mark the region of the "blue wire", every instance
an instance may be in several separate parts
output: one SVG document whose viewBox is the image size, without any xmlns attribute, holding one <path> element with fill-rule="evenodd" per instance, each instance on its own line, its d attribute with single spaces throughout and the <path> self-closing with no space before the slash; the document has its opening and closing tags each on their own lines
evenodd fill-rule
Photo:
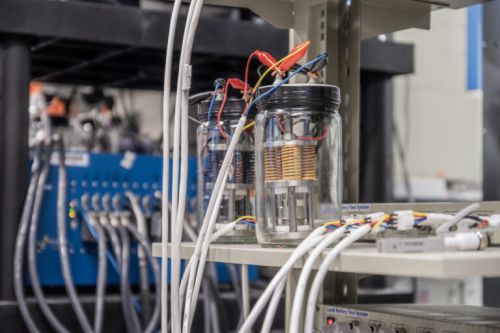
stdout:
<svg viewBox="0 0 500 333">
<path fill-rule="evenodd" d="M 97 241 L 98 239 L 97 233 L 95 229 L 91 223 L 89 218 L 86 212 L 82 211 L 81 213 L 93 238 Z M 113 268 L 118 275 L 120 274 L 120 270 L 118 265 L 110 250 L 108 249 L 106 253 L 106 255 Z M 138 301 L 136 297 L 132 294 L 132 300 L 133 304 L 137 311 L 141 312 L 141 306 Z"/>
<path fill-rule="evenodd" d="M 210 121 L 210 117 L 215 103 L 215 101 L 217 97 L 217 93 L 221 85 L 219 81 L 217 81 L 214 91 L 213 96 L 211 102 L 209 106 L 208 113 L 208 121 Z"/>
<path fill-rule="evenodd" d="M 303 69 L 320 61 L 327 57 L 327 53 L 324 53 L 319 55 L 314 59 L 307 63 L 301 66 L 293 72 L 286 78 L 281 82 L 270 89 L 264 93 L 260 95 L 251 102 L 247 108 L 244 113 L 245 118 L 246 117 L 249 111 L 254 104 L 261 99 L 270 95 L 271 94 L 280 87 L 285 84 L 289 82 L 290 79 L 303 70 Z"/>
</svg>

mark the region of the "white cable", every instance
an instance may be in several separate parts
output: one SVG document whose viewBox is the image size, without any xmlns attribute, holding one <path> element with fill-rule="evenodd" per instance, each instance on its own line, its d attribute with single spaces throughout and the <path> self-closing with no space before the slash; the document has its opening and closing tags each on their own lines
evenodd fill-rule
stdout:
<svg viewBox="0 0 500 333">
<path fill-rule="evenodd" d="M 134 215 L 136 219 L 137 227 L 138 231 L 145 237 L 148 235 L 147 226 L 144 214 L 142 211 L 138 198 L 130 191 L 126 191 L 125 196 L 129 199 Z M 143 247 L 138 247 L 137 252 L 138 258 L 145 258 L 146 256 Z"/>
<path fill-rule="evenodd" d="M 164 80 L 163 99 L 163 153 L 162 182 L 162 250 L 161 285 L 161 327 L 162 333 L 168 333 L 168 285 L 167 281 L 168 273 L 168 245 L 169 229 L 168 206 L 169 172 L 169 138 L 170 132 L 169 115 L 172 73 L 172 65 L 177 21 L 182 0 L 175 0 L 172 10 L 170 21 L 166 52 Z"/>
<path fill-rule="evenodd" d="M 440 234 L 443 233 L 448 232 L 451 227 L 458 223 L 468 215 L 473 212 L 479 209 L 480 207 L 479 203 L 474 203 L 464 208 L 455 215 L 454 218 L 443 224 L 436 229 L 436 233 Z"/>
<path fill-rule="evenodd" d="M 196 28 L 201 10 L 198 0 L 192 0 L 189 9 L 185 26 L 180 57 L 176 97 L 174 126 L 174 148 L 172 202 L 172 265 L 171 286 L 172 290 L 171 303 L 173 321 L 172 322 L 172 332 L 179 332 L 181 327 L 181 307 L 179 295 L 180 272 L 181 272 L 180 250 L 182 239 L 182 234 L 186 201 L 188 161 L 188 150 L 189 146 L 188 137 L 188 97 L 190 82 L 188 75 L 192 49 Z M 180 169 L 180 178 L 179 175 L 179 153 L 181 162 Z"/>
<path fill-rule="evenodd" d="M 279 283 L 287 276 L 297 261 L 311 249 L 317 245 L 321 241 L 325 228 L 323 227 L 319 227 L 314 230 L 292 253 L 290 257 L 275 275 L 266 288 L 255 304 L 250 313 L 239 330 L 238 333 L 243 333 L 250 332 L 252 327 Z"/>
<path fill-rule="evenodd" d="M 223 235 L 224 235 L 233 230 L 238 222 L 234 221 L 224 225 L 222 228 L 212 234 L 210 238 L 210 242 L 212 243 L 214 242 Z"/>
<path fill-rule="evenodd" d="M 242 292 L 242 293 L 243 315 L 245 319 L 247 318 L 250 310 L 250 293 L 249 274 L 248 265 L 242 263 L 241 268 Z"/>
<path fill-rule="evenodd" d="M 318 258 L 328 246 L 337 241 L 345 234 L 345 227 L 341 227 L 326 236 L 322 242 L 312 251 L 302 269 L 296 288 L 293 300 L 293 304 L 290 317 L 292 320 L 290 324 L 290 333 L 298 333 L 299 331 L 300 321 L 302 313 L 303 302 L 308 280 L 314 265 Z"/>
<path fill-rule="evenodd" d="M 371 231 L 371 225 L 364 225 L 354 230 L 346 237 L 337 244 L 328 254 L 323 261 L 309 290 L 309 295 L 307 303 L 306 312 L 304 323 L 304 333 L 313 333 L 314 317 L 318 297 L 325 278 L 329 268 L 341 252 L 347 248 L 353 243 Z M 292 320 L 298 320 L 298 318 L 292 318 Z"/>
<path fill-rule="evenodd" d="M 190 332 L 191 321 L 194 314 L 193 308 L 196 309 L 196 303 L 198 298 L 201 281 L 198 280 L 198 274 L 203 275 L 204 265 L 206 261 L 206 257 L 208 250 L 208 245 L 206 251 L 204 247 L 211 235 L 218 215 L 218 210 L 212 209 L 209 222 L 203 224 L 200 231 L 200 235 L 196 244 L 195 250 L 191 259 L 192 263 L 188 279 L 188 285 L 186 293 L 183 318 L 183 332 Z M 229 173 L 229 169 L 220 169 L 225 171 L 223 175 L 223 186 L 225 186 Z M 215 206 L 219 208 L 222 201 L 222 195 L 216 197 L 216 201 Z M 214 195 L 212 194 L 211 200 Z"/>
<path fill-rule="evenodd" d="M 281 299 L 282 294 L 287 281 L 288 276 L 285 276 L 280 282 L 278 286 L 274 292 L 270 302 L 268 306 L 263 324 L 260 331 L 262 333 L 269 333 L 272 327 L 272 326 L 277 308 Z"/>
<path fill-rule="evenodd" d="M 198 296 L 202 277 L 210 240 L 210 236 L 214 228 L 218 213 L 216 207 L 220 207 L 220 203 L 222 199 L 224 189 L 235 149 L 247 120 L 246 116 L 242 116 L 239 121 L 231 140 L 221 167 L 211 196 L 209 202 L 205 217 L 201 227 L 199 239 L 198 239 L 193 257 L 193 262 L 189 279 L 186 300 L 184 319 L 191 323 L 192 314 L 186 317 L 186 312 L 193 312 L 186 304 L 192 305 L 192 302 L 188 296 L 192 294 L 195 300 Z M 198 261 L 200 261 L 200 268 L 198 268 Z M 186 328 L 187 331 L 190 324 Z M 202 250 L 203 254 L 200 253 Z"/>
</svg>

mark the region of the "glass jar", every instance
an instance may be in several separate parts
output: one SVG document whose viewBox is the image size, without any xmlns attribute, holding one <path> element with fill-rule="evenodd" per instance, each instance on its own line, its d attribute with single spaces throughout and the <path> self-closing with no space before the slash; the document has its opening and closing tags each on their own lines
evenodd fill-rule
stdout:
<svg viewBox="0 0 500 333">
<path fill-rule="evenodd" d="M 241 133 L 238 145 L 235 150 L 215 227 L 215 231 L 220 229 L 229 223 L 243 217 L 247 217 L 239 222 L 232 231 L 219 238 L 218 243 L 256 243 L 255 231 L 254 208 L 255 183 L 254 132 L 253 126 Z M 217 113 L 220 107 L 221 101 L 216 99 L 210 116 L 208 111 L 211 100 L 204 100 L 198 104 L 198 115 L 200 124 L 197 130 L 198 196 L 197 208 L 199 225 L 203 222 L 214 186 L 229 145 L 229 139 L 235 131 L 238 122 L 244 110 L 245 102 L 241 99 L 227 99 L 221 118 L 222 132 L 217 123 Z"/>
<path fill-rule="evenodd" d="M 315 228 L 341 217 L 342 187 L 342 148 L 341 118 L 338 112 L 340 101 L 340 89 L 335 86 L 319 84 L 289 84 L 281 87 L 257 103 L 259 112 L 257 116 L 255 133 L 256 155 L 256 201 L 257 235 L 258 242 L 264 247 L 283 246 L 295 246 Z M 259 88 L 259 95 L 265 92 L 273 86 L 267 86 Z"/>
</svg>

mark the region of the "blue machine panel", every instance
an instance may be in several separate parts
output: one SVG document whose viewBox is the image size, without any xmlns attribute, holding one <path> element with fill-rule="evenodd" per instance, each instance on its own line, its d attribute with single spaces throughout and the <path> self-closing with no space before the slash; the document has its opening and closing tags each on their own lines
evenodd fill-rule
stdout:
<svg viewBox="0 0 500 333">
<path fill-rule="evenodd" d="M 81 197 L 86 194 L 91 197 L 96 193 L 102 196 L 119 194 L 125 203 L 124 192 L 129 191 L 140 197 L 149 196 L 154 199 L 155 192 L 161 191 L 162 158 L 157 156 L 136 155 L 128 153 L 123 155 L 111 154 L 100 154 L 77 152 L 67 152 L 66 159 L 68 170 L 68 213 L 67 222 L 68 240 L 71 268 L 75 284 L 81 286 L 90 286 L 95 285 L 97 273 L 96 243 L 82 240 L 82 232 L 86 227 L 79 214 L 74 218 L 69 218 L 69 205 L 71 201 L 80 204 Z M 58 170 L 54 162 L 51 168 L 49 177 L 46 185 L 37 239 L 37 250 L 38 268 L 41 284 L 45 286 L 63 286 L 63 280 L 61 275 L 57 245 L 56 213 L 57 185 Z M 195 208 L 196 198 L 196 158 L 190 158 L 188 167 L 187 210 L 193 212 Z M 130 282 L 134 284 L 138 282 L 138 272 L 136 250 L 135 243 L 131 250 Z M 227 271 L 223 265 L 218 265 L 218 278 L 221 283 L 229 280 Z M 109 265 L 108 274 L 108 284 L 119 284 L 118 276 Z M 257 278 L 257 268 L 253 267 L 249 270 L 251 281 Z"/>
</svg>

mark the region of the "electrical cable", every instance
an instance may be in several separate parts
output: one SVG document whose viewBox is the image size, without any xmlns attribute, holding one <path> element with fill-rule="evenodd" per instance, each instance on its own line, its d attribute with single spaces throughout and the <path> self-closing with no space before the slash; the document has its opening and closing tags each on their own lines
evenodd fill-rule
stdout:
<svg viewBox="0 0 500 333">
<path fill-rule="evenodd" d="M 242 324 L 245 318 L 244 314 L 243 313 L 243 307 L 242 298 L 238 295 L 242 295 L 240 283 L 240 280 L 238 276 L 237 265 L 233 264 L 227 264 L 226 266 L 227 268 L 230 282 L 233 288 L 233 291 L 235 295 L 235 298 L 237 302 L 240 309 L 240 317 L 238 321 L 238 327 Z"/>
<path fill-rule="evenodd" d="M 292 253 L 287 261 L 274 276 L 255 304 L 250 313 L 238 331 L 240 333 L 250 332 L 252 327 L 276 288 L 283 278 L 287 276 L 297 261 L 311 249 L 319 243 L 323 237 L 322 236 L 326 229 L 324 227 L 320 227 L 313 230 L 299 245 Z"/>
<path fill-rule="evenodd" d="M 168 321 L 168 253 L 169 224 L 168 209 L 169 169 L 169 160 L 170 148 L 169 141 L 170 131 L 169 116 L 172 73 L 172 64 L 174 52 L 174 46 L 177 23 L 180 7 L 183 0 L 175 0 L 171 14 L 166 48 L 165 63 L 162 112 L 163 116 L 162 124 L 163 130 L 163 152 L 162 156 L 163 160 L 162 171 L 162 244 L 161 291 L 161 329 L 162 333 L 168 333 L 169 326 Z"/>
<path fill-rule="evenodd" d="M 249 276 L 248 265 L 242 263 L 241 267 L 242 299 L 242 306 L 243 314 L 245 319 L 247 318 L 250 310 L 250 289 Z"/>
<path fill-rule="evenodd" d="M 309 290 L 309 294 L 307 302 L 305 319 L 304 322 L 304 333 L 312 333 L 314 324 L 314 316 L 318 297 L 329 268 L 340 254 L 343 251 L 355 242 L 370 232 L 372 226 L 365 224 L 355 229 L 351 230 L 350 234 L 340 241 L 326 256 L 317 272 L 312 284 Z M 292 320 L 299 320 L 299 318 L 292 318 Z"/>
<path fill-rule="evenodd" d="M 49 306 L 45 298 L 40 282 L 37 266 L 36 246 L 37 246 L 36 240 L 38 231 L 39 218 L 43 201 L 45 189 L 45 185 L 50 171 L 50 161 L 52 154 L 52 141 L 47 145 L 43 160 L 43 168 L 40 176 L 38 180 L 37 190 L 34 201 L 28 238 L 28 266 L 31 285 L 34 294 L 41 311 L 54 330 L 61 333 L 69 333 L 69 331 L 57 318 Z"/>
<path fill-rule="evenodd" d="M 150 305 L 149 280 L 148 276 L 147 259 L 143 248 L 139 247 L 137 250 L 139 273 L 139 287 L 142 306 L 142 310 L 141 312 L 143 325 L 146 325 L 147 321 L 151 314 Z M 131 204 L 132 210 L 136 220 L 138 230 L 147 240 L 147 229 L 146 220 L 138 199 L 132 192 L 128 191 L 125 194 Z"/>
<path fill-rule="evenodd" d="M 158 323 L 160 317 L 161 299 L 160 289 L 158 287 L 160 284 L 160 268 L 158 263 L 153 256 L 150 243 L 147 240 L 137 229 L 135 226 L 130 223 L 126 223 L 125 227 L 132 235 L 138 242 L 139 246 L 143 248 L 145 252 L 152 269 L 156 287 L 155 298 L 155 304 L 152 316 L 144 331 L 146 333 L 151 333 L 155 330 Z"/>
<path fill-rule="evenodd" d="M 184 303 L 184 300 L 186 292 L 188 281 L 188 279 L 190 275 L 191 269 L 193 262 L 193 256 L 188 262 L 188 263 L 185 268 L 185 271 L 182 277 L 180 288 L 180 292 L 181 304 Z M 227 224 L 217 232 L 212 234 L 210 241 L 211 243 L 216 241 L 219 237 L 221 237 L 225 234 L 233 230 L 237 222 L 233 220 L 233 222 Z M 237 279 L 237 280 L 239 284 L 239 279 Z M 230 226 L 231 224 L 231 227 L 227 227 Z"/>
<path fill-rule="evenodd" d="M 36 145 L 32 166 L 31 178 L 23 208 L 16 241 L 16 246 L 14 258 L 14 287 L 18 308 L 22 316 L 24 322 L 30 333 L 40 333 L 40 331 L 35 323 L 35 322 L 28 309 L 25 297 L 23 274 L 24 256 L 26 239 L 31 220 L 31 215 L 33 208 L 33 202 L 37 191 L 38 181 L 41 171 L 41 144 Z"/>
<path fill-rule="evenodd" d="M 275 315 L 278 306 L 281 299 L 282 294 L 287 281 L 287 276 L 280 281 L 280 282 L 274 292 L 267 309 L 263 324 L 260 330 L 261 333 L 269 333 L 271 330 Z"/>
<path fill-rule="evenodd" d="M 131 292 L 128 279 L 129 279 L 130 241 L 127 230 L 125 227 L 126 223 L 122 223 L 122 225 L 118 226 L 117 230 L 121 240 L 122 247 L 120 271 L 120 288 L 123 301 L 122 304 L 122 309 L 127 331 L 129 333 L 136 333 L 141 332 L 141 328 L 137 314 L 131 305 Z"/>
<path fill-rule="evenodd" d="M 211 113 L 212 113 L 215 102 L 217 98 L 218 92 L 219 88 L 220 90 L 221 82 L 218 80 L 217 80 L 213 94 L 208 110 L 208 120 L 206 121 L 210 122 Z"/>
<path fill-rule="evenodd" d="M 73 280 L 69 261 L 68 244 L 66 233 L 66 219 L 67 173 L 65 162 L 64 144 L 62 138 L 57 135 L 55 142 L 59 149 L 58 187 L 57 204 L 57 220 L 58 242 L 58 248 L 63 279 L 66 291 L 70 299 L 71 304 L 84 333 L 92 333 L 91 325 L 82 308 Z"/>
<path fill-rule="evenodd" d="M 290 333 L 298 333 L 301 320 L 301 314 L 304 297 L 307 287 L 307 283 L 314 264 L 322 253 L 332 244 L 338 241 L 342 236 L 343 238 L 346 228 L 344 227 L 340 227 L 326 236 L 311 253 L 308 257 L 302 269 L 295 291 L 290 318 L 297 318 L 290 322 Z"/>
<path fill-rule="evenodd" d="M 195 10 L 198 0 L 193 0 L 190 4 L 184 29 L 182 44 L 180 55 L 175 105 L 174 124 L 173 159 L 172 178 L 172 185 L 171 189 L 172 193 L 171 224 L 172 233 L 171 246 L 172 251 L 171 258 L 171 269 L 172 269 L 170 281 L 171 287 L 171 300 L 172 332 L 179 332 L 181 325 L 181 307 L 179 293 L 180 273 L 181 267 L 180 250 L 180 246 L 182 239 L 182 220 L 177 217 L 183 218 L 184 212 L 183 205 L 185 205 L 185 191 L 187 184 L 187 169 L 188 113 L 189 97 L 184 91 L 189 89 L 190 82 L 185 84 L 184 79 L 190 69 L 188 58 L 190 58 L 190 50 L 187 49 L 191 24 L 195 14 Z"/>
<path fill-rule="evenodd" d="M 100 223 L 104 229 L 109 236 L 111 242 L 112 254 L 110 251 L 106 251 L 106 255 L 113 269 L 116 273 L 119 278 L 120 276 L 121 268 L 121 246 L 119 236 L 115 229 L 120 223 L 118 219 L 114 214 L 109 214 L 112 216 L 109 220 L 104 213 L 100 218 L 101 221 L 108 221 L 104 223 Z M 97 233 L 93 225 L 90 221 L 89 213 L 82 211 L 82 215 L 92 236 L 95 240 L 98 238 Z M 132 302 L 136 310 L 137 311 L 141 311 L 141 307 L 138 301 L 134 295 L 132 295 Z M 122 302 L 124 301 L 122 298 Z"/>
<path fill-rule="evenodd" d="M 96 295 L 94 317 L 94 333 L 101 333 L 103 326 L 103 321 L 105 309 L 104 303 L 105 303 L 106 284 L 107 272 L 107 243 L 106 236 L 104 230 L 99 221 L 96 220 L 94 226 L 97 236 L 96 240 L 98 244 L 98 269 L 96 287 Z"/>
<path fill-rule="evenodd" d="M 441 234 L 439 233 L 444 233 L 450 231 L 450 228 L 457 224 L 458 223 L 470 214 L 475 211 L 479 209 L 480 207 L 479 203 L 474 203 L 472 204 L 467 206 L 457 213 L 452 219 L 445 223 L 441 225 L 436 229 L 436 233 Z"/>
</svg>

